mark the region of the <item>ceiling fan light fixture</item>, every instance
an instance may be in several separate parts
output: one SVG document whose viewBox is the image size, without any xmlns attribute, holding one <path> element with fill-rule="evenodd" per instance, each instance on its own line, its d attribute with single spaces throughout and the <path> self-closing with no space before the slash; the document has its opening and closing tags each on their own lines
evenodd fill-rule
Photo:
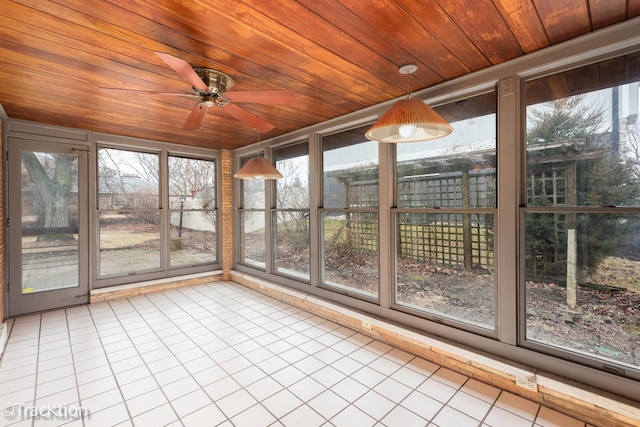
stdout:
<svg viewBox="0 0 640 427">
<path fill-rule="evenodd" d="M 283 176 L 265 157 L 256 157 L 251 159 L 234 174 L 234 178 L 249 180 L 273 180 L 283 178 Z"/>
<path fill-rule="evenodd" d="M 202 96 L 202 101 L 198 104 L 202 107 L 212 107 L 216 106 L 216 98 L 213 96 L 205 95 L 207 96 Z"/>
<path fill-rule="evenodd" d="M 368 139 L 385 143 L 419 142 L 444 137 L 451 134 L 453 130 L 449 123 L 423 101 L 409 96 L 405 99 L 399 100 L 386 112 L 376 122 L 365 134 Z M 418 68 L 414 64 L 409 64 L 399 68 L 402 74 L 411 74 Z"/>
</svg>

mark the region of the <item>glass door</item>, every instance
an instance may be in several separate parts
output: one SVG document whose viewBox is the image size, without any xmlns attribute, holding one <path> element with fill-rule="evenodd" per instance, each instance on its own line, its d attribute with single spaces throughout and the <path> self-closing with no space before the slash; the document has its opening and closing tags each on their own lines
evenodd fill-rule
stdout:
<svg viewBox="0 0 640 427">
<path fill-rule="evenodd" d="M 10 138 L 8 144 L 8 187 L 9 283 L 9 315 L 11 316 L 84 303 L 88 302 L 88 288 L 87 201 L 86 168 L 88 151 L 86 147 Z"/>
</svg>

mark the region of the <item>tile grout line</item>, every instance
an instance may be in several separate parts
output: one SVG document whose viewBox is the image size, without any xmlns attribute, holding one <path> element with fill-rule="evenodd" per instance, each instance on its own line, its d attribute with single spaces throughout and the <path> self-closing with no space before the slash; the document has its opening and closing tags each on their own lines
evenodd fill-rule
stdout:
<svg viewBox="0 0 640 427">
<path fill-rule="evenodd" d="M 267 412 L 273 416 L 276 422 L 281 422 L 282 418 L 286 417 L 288 415 L 298 409 L 304 405 L 308 405 L 308 402 L 302 401 L 302 404 L 288 412 L 279 417 L 270 410 L 260 401 L 256 399 L 256 404 L 244 409 L 244 410 L 230 418 L 235 417 L 248 410 L 258 405 L 265 409 Z M 290 387 L 285 386 L 272 377 L 274 374 L 286 368 L 286 367 L 281 368 L 277 370 L 270 374 L 262 368 L 258 366 L 254 363 L 250 361 L 252 365 L 257 367 L 261 372 L 265 374 L 265 377 L 271 378 L 283 388 L 283 390 L 288 390 Z M 245 320 L 253 324 L 257 327 L 261 326 L 253 321 L 254 320 L 244 318 Z M 272 320 L 280 324 L 282 326 L 278 330 L 289 326 L 282 323 L 277 320 L 273 319 Z M 229 374 L 229 372 L 222 367 L 221 368 L 233 379 L 233 374 Z M 323 415 L 318 413 L 319 417 L 320 416 L 328 422 L 328 420 Z M 202 305 L 198 302 L 190 298 L 195 303 L 202 307 Z M 208 298 L 210 297 L 200 291 L 200 294 Z M 234 326 L 228 324 L 227 320 L 224 320 L 226 324 L 232 327 Z M 305 352 L 310 358 L 314 356 Z M 307 373 L 304 378 L 311 377 Z M 183 289 L 177 290 L 184 294 Z M 289 363 L 285 360 L 287 362 L 287 366 L 294 366 Z M 264 314 L 260 317 L 270 317 Z M 279 357 L 275 352 L 273 357 Z M 255 340 L 248 336 L 248 340 Z M 271 396 L 273 396 L 281 391 L 278 391 Z M 234 299 L 235 302 L 238 303 L 238 299 Z M 310 409 L 317 413 L 314 409 L 310 407 Z M 243 306 L 247 306 L 247 305 L 240 302 Z M 243 389 L 246 389 L 246 386 L 243 386 Z M 225 342 L 224 338 L 220 338 Z M 283 338 L 279 338 L 280 340 L 284 340 Z M 294 307 L 288 304 L 287 304 L 290 307 Z M 206 310 L 210 312 L 209 310 L 203 307 Z M 296 383 L 302 380 L 302 379 L 296 382 Z M 227 396 L 229 396 L 234 393 L 232 393 Z M 254 398 L 255 400 L 255 396 L 251 396 Z M 229 346 L 232 348 L 234 346 Z M 212 331 L 212 333 L 216 333 Z"/>
<path fill-rule="evenodd" d="M 101 336 L 100 331 L 96 322 L 95 314 L 89 306 L 88 309 L 91 320 L 96 332 L 97 338 L 99 340 L 101 348 L 105 355 L 109 369 L 114 380 L 116 384 L 121 398 L 130 420 L 134 420 L 133 419 L 132 415 L 126 403 L 126 400 L 123 394 L 115 373 L 112 366 L 107 354 L 104 344 L 103 337 Z M 101 409 L 101 411 L 114 407 L 118 405 L 118 403 L 113 405 L 106 408 Z M 108 306 L 108 303 L 101 303 L 107 306 Z"/>
<path fill-rule="evenodd" d="M 139 350 L 137 345 L 131 340 L 131 336 L 129 335 L 129 331 L 125 328 L 123 323 L 118 314 L 114 309 L 111 300 L 108 304 L 122 328 L 127 337 L 131 342 L 138 356 L 143 361 L 144 365 L 149 371 L 151 375 L 150 375 L 169 404 L 177 419 L 180 424 L 183 424 L 179 415 L 175 409 L 171 401 L 168 397 L 156 378 L 154 374 L 148 366 L 142 355 Z M 128 298 L 125 299 L 128 303 L 135 311 L 140 316 L 147 326 L 149 326 L 149 324 L 145 318 Z M 160 406 L 152 408 L 135 416 L 139 416 L 160 407 Z M 155 336 L 162 341 L 162 339 L 157 335 L 156 331 L 151 328 Z M 119 389 L 121 390 L 121 386 L 120 386 L 118 381 L 114 374 L 115 379 Z M 131 423 L 134 418 L 129 411 Z M 128 410 L 128 404 L 127 406 L 126 401 L 123 394 L 123 398 Z M 145 295 L 144 297 L 151 302 Z M 165 348 L 169 348 L 166 345 L 165 343 Z"/>
<path fill-rule="evenodd" d="M 79 385 L 78 383 L 77 374 L 75 363 L 75 359 L 73 349 L 73 345 L 71 339 L 71 334 L 69 326 L 69 319 L 67 309 L 64 310 L 67 336 L 69 340 L 69 347 L 71 355 L 71 366 L 72 366 L 75 385 L 75 390 L 78 404 L 81 404 Z M 80 409 L 81 417 L 80 417 L 83 427 L 85 424 L 85 419 L 84 410 Z"/>
<path fill-rule="evenodd" d="M 40 358 L 40 346 L 41 342 L 42 324 L 43 319 L 42 318 L 42 314 L 43 313 L 39 314 L 38 339 L 38 343 L 37 345 L 38 349 L 36 359 L 36 369 L 34 383 L 34 394 L 32 404 L 34 407 L 37 401 L 38 383 L 39 366 Z M 31 416 L 31 426 L 34 427 L 35 425 L 35 418 Z M 15 328 L 15 321 L 14 326 Z"/>
<path fill-rule="evenodd" d="M 232 283 L 218 282 L 185 288 L 165 290 L 151 295 L 139 295 L 86 308 L 86 314 L 91 317 L 90 326 L 75 328 L 73 322 L 85 317 L 82 312 L 64 309 L 59 317 L 40 314 L 30 322 L 24 324 L 37 331 L 36 343 L 28 348 L 36 347 L 33 401 L 35 405 L 40 387 L 38 378 L 51 382 L 55 375 L 51 370 L 62 361 L 47 362 L 58 358 L 59 350 L 56 344 L 63 315 L 66 338 L 70 349 L 76 399 L 82 403 L 80 380 L 76 360 L 82 351 L 102 351 L 108 370 L 104 369 L 99 374 L 113 379 L 121 401 L 98 411 L 104 411 L 124 404 L 129 424 L 134 420 L 122 390 L 130 384 L 152 377 L 150 381 L 140 384 L 160 391 L 167 402 L 140 413 L 138 417 L 161 408 L 168 403 L 177 419 L 171 426 L 184 424 L 182 419 L 212 405 L 221 415 L 221 425 L 237 424 L 232 419 L 245 415 L 242 420 L 261 412 L 272 421 L 270 425 L 291 425 L 284 420 L 300 409 L 324 422 L 323 426 L 340 425 L 339 415 L 356 409 L 372 417 L 381 427 L 390 421 L 381 421 L 395 411 L 397 416 L 413 416 L 415 421 L 427 419 L 419 413 L 415 402 L 407 402 L 410 396 L 421 393 L 439 403 L 437 409 L 424 425 L 436 425 L 434 421 L 445 409 L 473 418 L 481 426 L 497 408 L 532 425 L 552 415 L 543 405 L 530 406 L 525 418 L 516 412 L 498 405 L 499 399 L 507 394 L 497 386 L 494 391 L 470 384 L 472 378 L 462 374 L 458 377 L 445 374 L 451 369 L 429 362 L 433 367 L 417 362 L 425 359 L 295 306 Z M 210 403 L 195 409 L 185 400 L 186 406 L 175 407 L 166 386 L 188 378 L 198 387 L 177 398 L 193 393 L 204 394 Z M 370 392 L 392 403 L 388 411 L 375 417 L 355 404 Z M 233 404 L 229 407 L 244 407 L 238 413 L 228 416 L 217 402 L 242 390 L 256 402 L 249 407 Z M 204 388 L 228 378 L 240 387 L 222 397 L 214 398 Z M 442 385 L 452 387 L 453 393 L 443 402 L 419 387 L 433 379 L 436 392 Z M 150 367 L 159 355 L 149 355 L 156 351 L 167 352 L 165 356 L 175 358 L 176 366 L 165 368 L 164 362 L 156 366 L 162 371 L 154 372 Z M 236 352 L 214 357 L 216 351 L 207 351 L 209 341 Z M 265 401 L 285 391 L 296 397 L 293 408 L 279 396 L 266 406 Z M 301 391 L 302 381 L 315 381 L 320 392 L 315 394 L 316 385 L 303 394 L 294 393 L 295 385 Z M 90 335 L 97 337 L 95 347 L 81 346 L 77 338 Z M 337 396 L 347 404 L 335 414 L 328 403 Z M 217 371 L 201 378 L 217 378 L 208 385 L 196 380 L 198 373 L 213 369 Z M 120 375 L 138 368 L 136 379 L 126 384 L 120 384 L 127 378 Z M 175 368 L 176 375 L 164 375 L 169 382 L 162 387 L 158 374 Z M 121 365 L 125 370 L 117 374 L 114 369 L 115 363 L 128 360 L 132 361 Z M 392 380 L 403 386 L 400 390 L 407 395 L 390 394 L 396 387 Z M 14 320 L 11 324 L 7 342 L 16 333 L 17 326 Z M 96 375 L 87 375 L 83 384 L 102 380 Z M 468 411 L 451 406 L 452 401 L 458 408 L 464 408 L 467 397 L 474 408 Z M 332 367 L 323 374 L 327 378 L 318 382 L 316 373 Z M 266 378 L 265 388 L 258 386 L 251 392 L 250 387 Z M 345 389 L 349 385 L 365 390 L 360 394 Z M 479 414 L 480 409 L 487 408 L 479 421 L 472 414 Z M 45 362 L 49 369 L 40 373 L 39 364 Z M 178 414 L 180 408 L 192 410 L 182 417 Z M 195 356 L 187 353 L 196 349 L 203 354 Z M 80 423 L 88 425 L 88 419 L 82 414 Z M 254 351 L 263 351 L 253 358 L 247 357 Z M 334 388 L 347 380 L 354 381 L 343 385 L 341 389 Z M 141 365 L 136 367 L 133 358 L 140 358 Z M 37 421 L 33 416 L 28 424 L 34 426 Z M 308 359 L 310 364 L 304 368 L 301 362 Z M 328 392 L 327 400 L 319 399 L 322 394 Z M 395 388 L 380 389 L 382 383 Z M 419 380 L 410 376 L 414 373 L 421 376 Z M 273 358 L 272 364 L 260 364 Z M 484 400 L 495 395 L 492 401 Z M 93 388 L 99 390 L 102 383 Z M 109 391 L 100 391 L 96 396 Z M 201 363 L 190 363 L 202 359 Z M 67 390 L 56 390 L 54 394 Z"/>
<path fill-rule="evenodd" d="M 256 403 L 253 405 L 245 409 L 239 413 L 234 415 L 232 418 L 237 416 L 250 409 L 256 406 L 260 406 L 265 409 L 268 413 L 272 415 L 276 421 L 274 422 L 278 422 L 281 418 L 277 416 L 266 407 L 265 406 L 262 402 L 256 399 Z M 204 307 L 198 301 L 194 300 L 187 295 L 185 295 L 185 296 L 208 312 L 215 316 L 215 314 L 210 312 L 211 311 Z M 261 368 L 249 360 L 249 362 L 251 362 L 251 366 L 256 366 L 261 372 L 265 374 L 265 377 L 272 377 L 272 374 L 270 374 L 266 372 Z M 231 374 L 214 360 L 214 363 L 222 369 L 227 375 L 233 379 L 233 374 Z M 257 327 L 261 326 L 257 324 L 250 319 L 244 319 Z M 199 294 L 208 299 L 210 299 L 211 298 L 207 295 L 201 292 L 200 293 L 198 289 L 194 289 L 199 292 Z M 233 346 L 228 344 L 224 339 L 219 337 L 222 341 L 223 341 L 231 348 L 233 348 Z M 276 380 L 274 378 L 274 381 L 278 382 L 279 385 L 283 387 L 283 389 L 287 389 L 287 387 L 285 387 Z M 206 326 L 202 325 L 202 323 L 198 321 L 198 323 L 199 323 L 208 330 L 211 330 Z M 251 340 L 252 342 L 254 338 L 248 337 L 247 341 Z M 183 289 L 177 290 L 183 294 L 184 294 Z M 231 324 L 230 326 L 226 320 L 225 319 L 225 323 L 231 327 L 233 327 Z M 228 396 L 232 395 L 234 393 L 238 391 L 234 391 L 234 392 L 226 396 Z M 247 386 L 242 386 L 242 389 L 246 389 Z M 281 324 L 283 328 L 287 326 Z M 214 331 L 210 331 L 215 335 L 216 335 Z M 228 422 L 229 420 L 231 423 L 231 418 L 228 418 Z M 299 407 L 295 408 L 291 411 L 291 412 L 296 409 Z M 237 298 L 233 300 L 237 302 Z M 251 397 L 255 399 L 255 395 Z M 253 382 L 255 383 L 260 380 L 258 380 Z M 274 373 L 279 371 L 279 370 L 274 372 Z M 247 393 L 252 394 L 248 392 L 247 390 Z M 249 385 L 253 384 L 253 383 L 249 384 Z M 282 416 L 286 416 L 286 413 L 285 415 Z M 276 394 L 279 392 L 275 393 Z"/>
<path fill-rule="evenodd" d="M 196 348 L 200 349 L 212 362 L 215 366 L 219 366 L 228 376 L 230 376 L 227 371 L 223 368 L 214 360 L 209 355 L 201 346 L 201 345 L 185 332 L 184 328 L 174 322 L 172 318 L 168 316 L 163 313 L 167 320 L 171 322 L 176 328 L 178 330 L 184 334 L 187 338 L 190 341 L 194 344 Z M 192 378 L 198 385 L 200 390 L 204 392 L 211 401 L 211 402 L 220 412 L 224 414 L 224 413 L 218 405 L 215 400 L 210 397 L 204 390 L 204 386 L 200 385 L 200 383 L 192 376 L 194 375 L 190 370 L 185 367 L 183 362 L 176 356 L 177 354 L 172 350 L 168 344 L 164 344 L 166 349 L 179 361 L 181 366 L 188 372 L 190 378 Z M 191 299 L 181 291 L 183 289 L 171 289 L 171 290 L 159 292 L 168 299 L 167 300 L 172 302 L 172 305 L 175 305 L 180 311 L 184 313 L 201 326 L 205 328 L 210 333 L 215 335 L 215 332 L 211 331 L 209 328 L 202 324 L 199 320 L 195 318 L 183 308 L 179 304 L 175 304 L 170 298 L 165 295 L 165 292 L 172 291 L 178 292 L 184 295 L 186 299 Z M 148 298 L 149 302 L 157 309 L 162 312 L 161 307 L 154 301 Z M 203 408 L 199 408 L 188 414 L 184 416 L 187 416 Z M 171 405 L 173 410 L 173 405 L 169 399 L 167 399 Z M 213 315 L 214 314 L 204 308 L 204 309 Z M 232 346 L 227 345 L 227 347 L 232 348 Z M 163 342 L 162 338 L 158 338 Z M 197 305 L 202 306 L 196 302 Z M 179 421 L 180 419 L 179 415 L 178 417 Z M 141 314 L 143 317 L 145 316 Z"/>
<path fill-rule="evenodd" d="M 351 376 L 353 373 L 349 375 L 342 373 L 344 376 L 338 383 L 345 380 L 346 378 L 350 378 L 360 384 L 364 387 L 367 388 L 367 392 L 373 392 L 388 400 L 387 398 L 381 395 L 376 391 L 374 389 L 375 385 L 374 387 L 368 387 L 367 385 L 363 384 L 359 381 Z M 282 420 L 282 419 L 302 406 L 303 405 L 300 405 L 280 417 L 275 417 L 275 414 L 274 414 L 266 408 L 278 421 Z M 345 400 L 348 404 L 347 406 L 337 413 L 332 416 L 331 419 L 332 419 L 336 416 L 341 412 L 347 409 L 348 407 L 353 405 L 357 408 L 358 407 L 353 404 L 356 402 L 350 402 L 338 395 L 341 399 Z M 317 395 L 311 398 L 307 401 L 302 401 L 304 406 L 305 405 L 309 406 L 308 403 L 316 397 L 328 390 L 330 391 L 332 387 L 328 387 L 322 386 L 324 387 L 324 391 Z M 381 354 L 375 353 L 377 357 L 373 360 L 377 360 L 381 358 L 386 354 L 394 348 L 391 346 L 388 347 L 391 347 Z M 316 358 L 315 355 L 304 352 L 306 353 L 308 357 L 312 357 L 316 360 L 317 360 L 324 365 L 324 367 L 330 366 L 331 365 L 321 360 Z M 349 355 L 358 350 L 354 350 L 350 352 L 345 354 L 346 353 L 338 352 L 341 356 L 339 360 L 349 356 Z M 363 345 L 359 345 L 358 349 L 366 349 L 365 347 L 373 342 L 379 342 L 373 339 L 370 339 L 369 343 Z M 279 322 L 284 327 L 291 327 L 291 325 L 304 321 L 310 317 L 314 317 L 311 315 L 304 319 L 302 319 L 297 322 L 295 322 L 290 325 L 286 325 Z M 385 416 L 389 414 L 391 412 L 398 406 L 400 406 L 400 402 L 396 404 L 394 401 L 394 405 L 386 414 L 385 412 Z M 353 333 L 347 337 L 343 338 L 342 338 L 337 342 L 345 341 L 350 337 L 357 334 L 357 331 L 352 331 Z M 385 377 L 385 379 L 390 378 L 390 376 L 383 373 L 379 371 L 375 370 L 375 368 L 371 368 Z M 295 383 L 289 386 L 284 386 L 283 384 L 279 383 L 281 386 L 288 390 L 291 386 L 297 383 L 303 379 L 300 379 Z M 326 418 L 323 414 L 318 413 L 326 422 L 331 422 L 330 419 Z M 399 365 L 400 367 L 405 366 L 410 361 L 417 357 L 412 355 L 412 358 L 408 361 L 403 364 L 404 365 Z M 305 372 L 305 378 L 309 378 L 313 379 L 312 374 L 306 374 Z M 332 333 L 329 331 L 325 331 L 323 334 L 315 338 L 318 338 L 321 336 Z M 270 378 L 275 373 L 286 368 L 281 368 L 281 369 L 271 374 L 267 374 Z M 314 338 L 310 338 L 309 337 L 309 341 L 319 342 Z M 380 383 L 384 381 L 384 378 L 377 383 L 376 382 L 376 386 L 380 384 Z M 287 303 L 287 307 L 293 308 L 295 307 Z M 357 370 L 363 369 L 361 368 L 368 365 L 365 364 L 361 364 L 364 365 Z M 330 346 L 322 345 L 326 348 L 331 348 Z M 289 367 L 294 365 L 292 364 L 287 362 Z M 360 362 L 352 358 L 349 359 L 354 360 L 357 362 L 360 363 Z M 314 372 L 314 373 L 322 369 L 324 368 L 322 368 L 315 371 Z M 314 408 L 310 407 L 315 412 L 317 413 Z M 315 325 L 311 325 L 308 329 L 309 329 Z M 305 311 L 303 310 L 297 309 L 300 311 Z M 415 388 L 412 390 L 415 391 Z M 286 340 L 286 337 L 285 339 L 282 340 Z M 249 407 L 247 410 L 250 409 Z M 257 402 L 260 403 L 262 402 Z"/>
</svg>

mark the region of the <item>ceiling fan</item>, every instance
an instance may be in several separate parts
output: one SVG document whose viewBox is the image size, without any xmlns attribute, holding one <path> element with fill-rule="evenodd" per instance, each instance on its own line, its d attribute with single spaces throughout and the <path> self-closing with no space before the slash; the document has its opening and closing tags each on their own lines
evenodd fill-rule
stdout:
<svg viewBox="0 0 640 427">
<path fill-rule="evenodd" d="M 111 90 L 153 94 L 159 94 L 176 95 L 199 98 L 199 102 L 192 109 L 183 126 L 182 130 L 194 130 L 199 128 L 207 112 L 210 107 L 218 107 L 233 117 L 245 123 L 261 133 L 267 132 L 273 129 L 274 125 L 250 112 L 236 105 L 235 103 L 252 103 L 272 105 L 292 105 L 295 101 L 291 93 L 286 90 L 258 91 L 227 91 L 234 86 L 234 81 L 229 75 L 217 70 L 201 67 L 193 67 L 183 60 L 167 53 L 155 52 L 162 60 L 185 80 L 192 85 L 192 92 L 186 93 L 166 92 L 109 88 L 99 88 L 103 90 Z"/>
</svg>

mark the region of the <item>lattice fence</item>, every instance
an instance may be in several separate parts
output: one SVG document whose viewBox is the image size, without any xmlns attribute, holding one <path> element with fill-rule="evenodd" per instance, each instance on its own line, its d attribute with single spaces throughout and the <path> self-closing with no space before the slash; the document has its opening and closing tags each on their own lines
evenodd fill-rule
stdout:
<svg viewBox="0 0 640 427">
<path fill-rule="evenodd" d="M 371 252 L 376 253 L 378 250 L 378 214 L 368 212 L 364 213 L 356 213 L 352 212 L 347 214 L 346 227 L 347 236 L 351 240 L 353 244 L 357 245 L 359 250 L 365 252 Z"/>
<path fill-rule="evenodd" d="M 416 176 L 399 178 L 398 187 L 398 208 L 426 207 L 455 208 L 493 207 L 495 199 L 495 169 L 490 169 L 444 173 L 436 176 Z"/>
<path fill-rule="evenodd" d="M 526 244 L 526 271 L 535 276 L 553 275 L 558 268 L 565 268 L 567 249 L 566 233 L 567 223 L 567 215 L 559 213 L 551 214 L 534 214 L 528 213 L 526 217 L 526 231 L 527 235 Z M 527 185 L 527 206 L 570 206 L 575 205 L 577 200 L 575 162 L 563 162 L 558 164 L 529 167 Z"/>
<path fill-rule="evenodd" d="M 452 213 L 448 214 L 399 213 L 397 217 L 399 256 L 411 258 L 421 262 L 427 261 L 453 267 L 463 268 L 468 271 L 475 270 L 493 270 L 493 216 L 489 214 Z"/>
<path fill-rule="evenodd" d="M 493 266 L 493 215 L 470 213 L 448 213 L 444 214 L 422 213 L 403 213 L 398 216 L 398 246 L 399 256 L 412 258 L 421 262 L 427 261 L 470 270 L 474 269 L 491 270 Z M 429 207 L 456 208 L 493 207 L 495 203 L 495 169 L 484 169 L 465 172 L 442 173 L 435 176 L 417 176 L 401 178 L 398 185 L 398 208 Z M 350 236 L 356 239 L 361 251 L 377 251 L 378 225 L 378 215 L 358 213 L 348 214 L 346 227 Z M 347 205 L 351 208 L 364 208 L 377 206 L 378 183 L 374 181 L 346 181 L 344 193 L 347 198 Z"/>
<path fill-rule="evenodd" d="M 567 181 L 567 167 L 557 166 L 546 170 L 530 170 L 528 177 L 527 186 L 528 205 L 533 206 L 563 206 L 567 204 L 567 197 L 571 196 L 568 192 L 568 185 L 571 186 Z"/>
<path fill-rule="evenodd" d="M 346 195 L 349 208 L 366 208 L 377 207 L 379 195 L 378 190 L 378 183 L 369 181 L 353 181 L 346 183 Z"/>
</svg>

